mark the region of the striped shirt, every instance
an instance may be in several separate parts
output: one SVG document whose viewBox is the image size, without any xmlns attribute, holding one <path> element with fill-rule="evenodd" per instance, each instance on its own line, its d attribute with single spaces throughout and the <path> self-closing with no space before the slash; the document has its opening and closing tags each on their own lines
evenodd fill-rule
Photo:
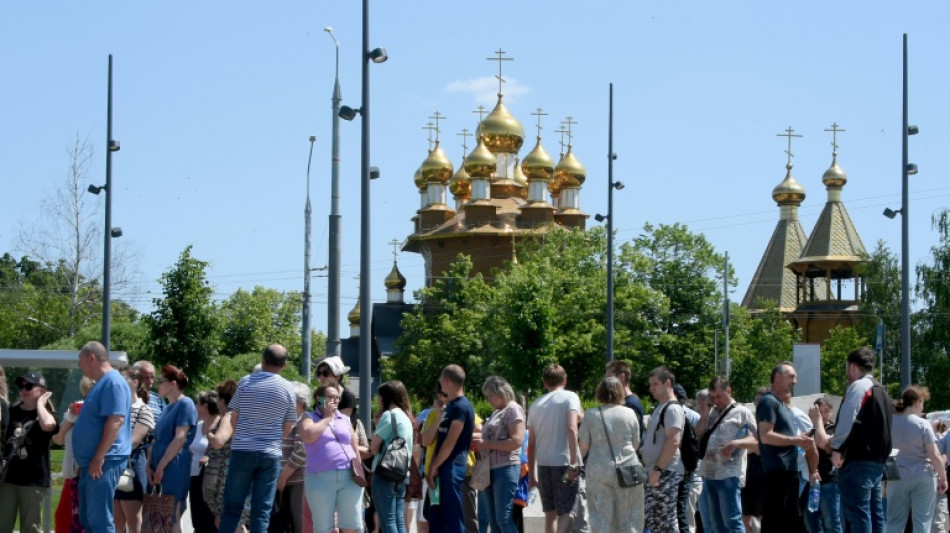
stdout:
<svg viewBox="0 0 950 533">
<path fill-rule="evenodd" d="M 238 416 L 232 444 L 232 450 L 260 452 L 279 457 L 282 455 L 283 424 L 287 422 L 293 424 L 296 420 L 296 397 L 292 384 L 276 374 L 263 371 L 243 377 L 239 383 L 236 391 L 228 406 L 229 410 L 238 411 Z"/>
<path fill-rule="evenodd" d="M 288 435 L 282 439 L 282 457 L 281 464 L 282 468 L 289 465 L 296 470 L 287 480 L 288 485 L 302 484 L 304 480 L 305 467 L 307 463 L 307 453 L 306 448 L 299 435 L 299 420 L 292 428 Z M 302 416 L 309 416 L 305 414 Z"/>
</svg>

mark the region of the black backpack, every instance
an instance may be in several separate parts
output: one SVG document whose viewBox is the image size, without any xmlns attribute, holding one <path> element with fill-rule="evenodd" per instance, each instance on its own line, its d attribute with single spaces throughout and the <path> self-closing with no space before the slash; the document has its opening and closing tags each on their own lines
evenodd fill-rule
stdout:
<svg viewBox="0 0 950 533">
<path fill-rule="evenodd" d="M 696 434 L 695 429 L 689 422 L 684 419 L 684 428 L 682 434 L 680 445 L 681 460 L 682 460 L 686 473 L 694 471 L 697 467 L 700 459 L 699 446 L 699 441 Z M 664 418 L 666 410 L 672 402 L 668 402 L 663 408 L 659 414 L 659 421 L 657 427 L 657 431 L 666 424 Z M 678 401 L 677 403 L 682 406 Z"/>
</svg>

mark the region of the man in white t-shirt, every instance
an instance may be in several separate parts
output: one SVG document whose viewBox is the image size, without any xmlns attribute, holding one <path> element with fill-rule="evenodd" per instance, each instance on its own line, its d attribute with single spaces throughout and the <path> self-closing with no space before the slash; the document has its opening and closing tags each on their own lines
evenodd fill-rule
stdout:
<svg viewBox="0 0 950 533">
<path fill-rule="evenodd" d="M 580 473 L 580 455 L 578 447 L 578 420 L 582 413 L 579 397 L 573 392 L 565 390 L 567 380 L 566 373 L 560 365 L 550 364 L 543 370 L 543 383 L 547 393 L 533 403 L 528 413 L 527 426 L 531 437 L 528 443 L 528 463 L 531 487 L 538 486 L 545 518 L 545 533 L 566 533 L 571 530 L 573 522 L 573 511 L 578 492 L 577 480 Z"/>
<path fill-rule="evenodd" d="M 679 532 L 679 525 L 677 507 L 679 488 L 685 473 L 679 447 L 686 421 L 683 407 L 678 403 L 674 392 L 675 376 L 666 366 L 660 366 L 651 371 L 649 375 L 650 393 L 659 404 L 655 407 L 642 441 L 642 452 L 644 467 L 649 473 L 645 489 L 645 501 L 644 506 L 645 528 L 655 532 Z"/>
</svg>

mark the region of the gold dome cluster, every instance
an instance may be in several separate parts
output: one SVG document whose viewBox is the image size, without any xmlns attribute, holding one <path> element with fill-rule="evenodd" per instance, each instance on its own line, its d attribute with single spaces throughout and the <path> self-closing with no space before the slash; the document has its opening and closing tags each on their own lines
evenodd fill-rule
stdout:
<svg viewBox="0 0 950 533">
<path fill-rule="evenodd" d="M 507 153 L 514 154 L 518 152 L 523 144 L 525 135 L 523 126 L 507 109 L 503 102 L 502 97 L 499 93 L 498 101 L 495 107 L 484 120 L 480 122 L 476 132 L 477 138 L 493 153 Z"/>
</svg>

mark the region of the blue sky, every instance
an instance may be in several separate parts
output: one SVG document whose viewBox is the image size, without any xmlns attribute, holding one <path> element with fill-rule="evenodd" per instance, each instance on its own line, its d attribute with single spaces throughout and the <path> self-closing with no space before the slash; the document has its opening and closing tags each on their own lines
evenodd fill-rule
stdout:
<svg viewBox="0 0 950 533">
<path fill-rule="evenodd" d="M 799 216 L 809 233 L 826 199 L 820 177 L 831 161 L 831 134 L 822 131 L 836 121 L 846 132 L 839 135 L 839 162 L 850 178 L 842 197 L 869 250 L 880 239 L 900 250 L 900 222 L 882 217 L 881 210 L 900 205 L 901 35 L 910 34 L 911 120 L 922 132 L 911 140 L 910 157 L 921 169 L 911 182 L 911 254 L 914 264 L 925 259 L 936 238 L 929 217 L 950 200 L 945 150 L 950 143 L 950 70 L 947 65 L 949 4 L 945 2 L 545 2 L 469 3 L 420 0 L 408 2 L 376 1 L 371 4 L 370 45 L 386 47 L 390 61 L 372 67 L 372 162 L 383 174 L 372 186 L 372 292 L 375 301 L 384 299 L 382 280 L 392 265 L 390 241 L 407 237 L 419 199 L 411 177 L 426 155 L 428 117 L 436 110 L 448 118 L 442 122 L 442 145 L 457 167 L 462 155 L 458 131 L 476 128 L 478 104 L 493 105 L 497 64 L 485 60 L 501 47 L 516 61 L 505 63 L 507 108 L 525 125 L 527 152 L 533 144 L 535 107 L 545 109 L 543 143 L 549 154 L 558 154 L 557 123 L 569 115 L 575 118 L 574 151 L 588 171 L 580 206 L 591 216 L 606 209 L 608 83 L 615 86 L 615 177 L 628 186 L 614 197 L 619 243 L 636 237 L 644 223 L 685 223 L 731 256 L 740 281 L 732 300 L 741 300 L 779 215 L 769 193 L 784 178 L 785 138 L 775 136 L 789 126 L 805 136 L 793 143 L 795 177 L 808 191 Z M 344 103 L 357 108 L 360 97 L 360 2 L 4 2 L 0 7 L 1 145 L 0 252 L 18 249 L 18 228 L 42 217 L 41 201 L 63 181 L 69 164 L 66 149 L 79 133 L 96 147 L 89 183 L 104 183 L 106 55 L 114 54 L 114 135 L 123 148 L 113 159 L 114 223 L 125 230 L 119 244 L 137 250 L 142 283 L 118 295 L 146 312 L 161 289 L 156 281 L 189 243 L 196 257 L 212 262 L 209 278 L 221 300 L 240 287 L 259 285 L 285 290 L 302 290 L 303 215 L 308 136 L 318 136 L 311 175 L 314 207 L 314 267 L 326 264 L 334 48 L 323 28 L 332 25 L 341 44 L 340 69 Z M 342 317 L 356 303 L 359 266 L 359 119 L 342 125 Z M 400 253 L 399 265 L 413 289 L 423 285 L 423 261 L 417 254 Z M 326 278 L 314 278 L 314 325 L 326 330 Z"/>
</svg>

